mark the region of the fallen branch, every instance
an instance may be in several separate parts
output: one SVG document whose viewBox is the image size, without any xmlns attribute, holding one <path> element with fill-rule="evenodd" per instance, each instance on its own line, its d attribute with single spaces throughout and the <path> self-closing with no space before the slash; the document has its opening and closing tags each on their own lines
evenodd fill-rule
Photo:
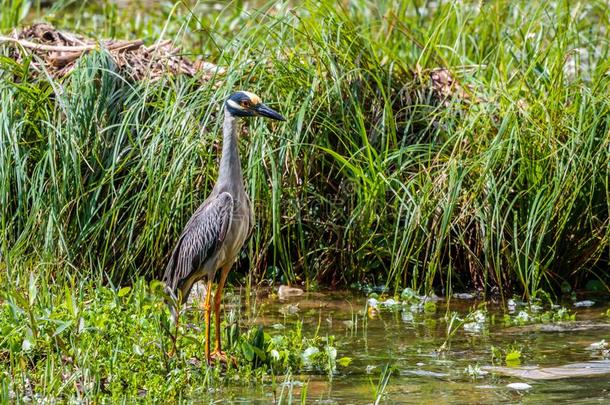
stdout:
<svg viewBox="0 0 610 405">
<path fill-rule="evenodd" d="M 5 42 L 11 42 L 16 43 L 23 47 L 32 49 L 37 50 L 53 52 L 81 52 L 94 49 L 97 47 L 94 45 L 68 46 L 59 46 L 47 45 L 36 43 L 26 40 L 8 37 L 4 36 L 0 36 L 0 43 Z"/>
</svg>

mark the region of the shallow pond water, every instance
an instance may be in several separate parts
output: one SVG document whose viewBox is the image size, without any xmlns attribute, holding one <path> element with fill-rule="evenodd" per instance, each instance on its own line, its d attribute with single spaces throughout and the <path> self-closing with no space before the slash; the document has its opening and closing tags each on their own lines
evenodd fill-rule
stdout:
<svg viewBox="0 0 610 405">
<path fill-rule="evenodd" d="M 508 326 L 502 319 L 506 311 L 497 304 L 487 304 L 486 318 L 480 329 L 467 331 L 462 325 L 457 328 L 445 350 L 438 351 L 447 338 L 447 306 L 463 318 L 481 303 L 473 300 L 453 299 L 448 303 L 442 299 L 436 302 L 436 312 L 419 312 L 407 306 L 371 312 L 366 311 L 367 297 L 349 292 L 313 293 L 280 301 L 276 296 L 255 299 L 247 311 L 256 314 L 248 322 L 264 325 L 267 332 L 273 334 L 279 323 L 287 328 L 301 320 L 305 334 L 334 335 L 338 358 L 349 356 L 353 361 L 346 367 L 338 366 L 332 379 L 325 375 L 292 375 L 292 384 L 284 383 L 284 400 L 290 392 L 294 402 L 299 403 L 302 386 L 307 386 L 307 403 L 342 404 L 375 403 L 375 390 L 386 364 L 393 368 L 380 403 L 536 403 L 558 401 L 565 402 L 610 403 L 610 374 L 585 377 L 580 376 L 548 380 L 542 380 L 503 375 L 493 370 L 483 371 L 476 378 L 464 370 L 470 366 L 478 370 L 491 366 L 506 366 L 504 357 L 493 359 L 492 353 L 516 348 L 521 351 L 520 367 L 534 366 L 551 367 L 598 361 L 602 368 L 609 369 L 608 352 L 594 346 L 603 340 L 610 341 L 610 319 L 606 313 L 608 305 L 600 303 L 588 308 L 576 308 L 570 303 L 567 307 L 576 313 L 576 321 Z M 270 386 L 223 388 L 216 399 L 236 403 L 268 403 L 276 399 L 281 390 L 282 383 L 274 389 Z M 522 369 L 512 366 L 510 371 Z"/>
</svg>

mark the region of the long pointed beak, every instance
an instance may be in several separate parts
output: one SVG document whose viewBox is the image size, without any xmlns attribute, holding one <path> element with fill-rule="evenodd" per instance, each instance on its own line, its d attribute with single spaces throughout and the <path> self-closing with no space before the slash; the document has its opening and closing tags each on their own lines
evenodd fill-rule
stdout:
<svg viewBox="0 0 610 405">
<path fill-rule="evenodd" d="M 282 121 L 286 121 L 286 119 L 280 114 L 266 105 L 262 103 L 261 103 L 255 107 L 254 110 L 256 113 L 258 115 L 276 120 Z"/>
</svg>

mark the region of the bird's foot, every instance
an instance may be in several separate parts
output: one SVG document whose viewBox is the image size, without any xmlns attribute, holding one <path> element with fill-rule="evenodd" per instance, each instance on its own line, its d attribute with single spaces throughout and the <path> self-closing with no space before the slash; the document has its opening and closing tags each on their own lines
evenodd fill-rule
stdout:
<svg viewBox="0 0 610 405">
<path fill-rule="evenodd" d="M 235 358 L 235 357 L 228 355 L 224 352 L 220 350 L 216 349 L 211 353 L 210 357 L 213 361 L 217 361 L 221 363 L 226 365 L 231 364 L 235 367 L 237 367 L 237 362 Z"/>
</svg>

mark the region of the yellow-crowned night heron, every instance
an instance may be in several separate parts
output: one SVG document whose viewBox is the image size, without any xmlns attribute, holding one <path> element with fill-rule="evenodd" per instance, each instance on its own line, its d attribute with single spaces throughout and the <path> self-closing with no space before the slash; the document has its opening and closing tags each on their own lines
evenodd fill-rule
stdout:
<svg viewBox="0 0 610 405">
<path fill-rule="evenodd" d="M 174 249 L 163 279 L 170 293 L 175 297 L 181 296 L 182 303 L 186 302 L 193 284 L 205 278 L 207 282 L 204 302 L 206 335 L 205 350 L 206 361 L 210 363 L 212 357 L 222 361 L 227 361 L 226 354 L 221 351 L 219 314 L 223 288 L 228 274 L 253 225 L 253 214 L 248 196 L 245 190 L 238 148 L 237 118 L 259 116 L 284 121 L 284 117 L 261 102 L 260 98 L 251 92 L 240 91 L 231 95 L 226 101 L 224 107 L 223 144 L 218 179 L 210 195 L 195 212 L 186 225 Z M 215 352 L 210 355 L 210 334 L 211 288 L 217 269 L 221 270 L 214 300 L 215 324 Z"/>
</svg>

